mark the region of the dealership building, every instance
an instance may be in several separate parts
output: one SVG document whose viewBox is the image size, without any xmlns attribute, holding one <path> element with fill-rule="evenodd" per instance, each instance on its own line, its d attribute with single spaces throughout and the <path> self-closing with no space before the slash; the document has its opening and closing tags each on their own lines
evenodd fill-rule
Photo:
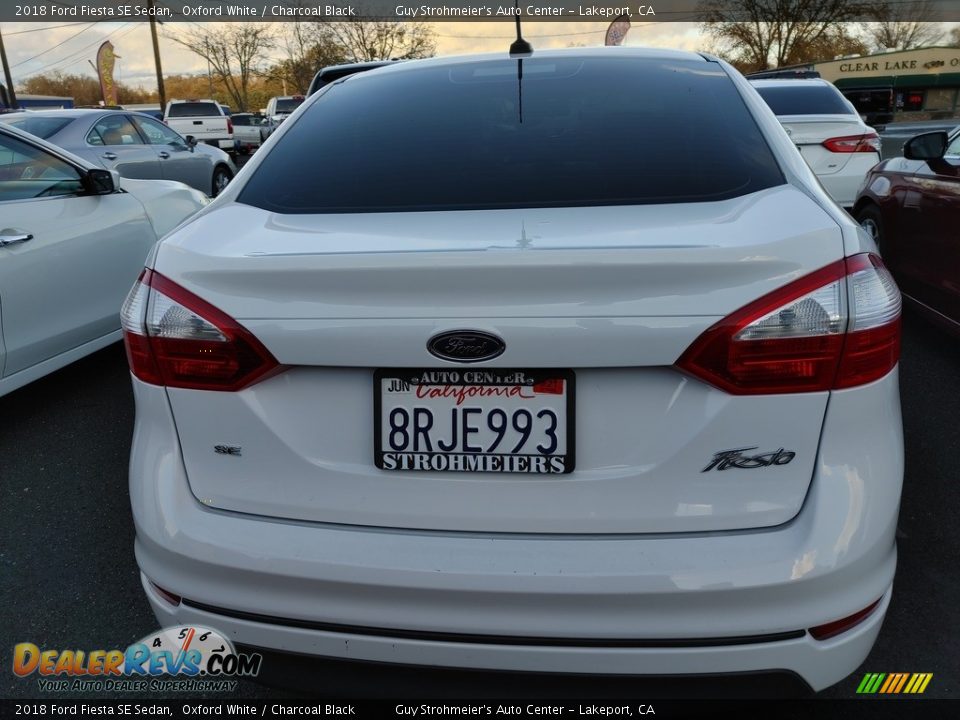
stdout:
<svg viewBox="0 0 960 720">
<path fill-rule="evenodd" d="M 896 51 L 816 63 L 803 67 L 817 71 L 821 77 L 834 83 L 862 113 L 893 115 L 889 120 L 933 120 L 960 116 L 960 47 L 930 47 L 916 50 Z"/>
</svg>

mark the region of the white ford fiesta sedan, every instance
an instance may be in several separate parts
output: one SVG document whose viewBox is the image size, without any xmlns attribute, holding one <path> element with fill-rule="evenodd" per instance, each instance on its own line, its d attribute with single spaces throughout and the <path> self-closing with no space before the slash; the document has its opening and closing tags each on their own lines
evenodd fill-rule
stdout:
<svg viewBox="0 0 960 720">
<path fill-rule="evenodd" d="M 901 296 L 867 235 L 830 200 L 764 101 L 733 68 L 707 55 L 659 50 L 600 48 L 408 62 L 345 78 L 306 100 L 211 206 L 157 245 L 122 311 L 137 407 L 130 476 L 137 558 L 151 607 L 163 625 L 191 623 L 216 628 L 243 646 L 381 663 L 556 673 L 693 676 L 782 670 L 819 690 L 846 677 L 867 657 L 891 599 L 903 459 L 898 380 Z"/>
</svg>

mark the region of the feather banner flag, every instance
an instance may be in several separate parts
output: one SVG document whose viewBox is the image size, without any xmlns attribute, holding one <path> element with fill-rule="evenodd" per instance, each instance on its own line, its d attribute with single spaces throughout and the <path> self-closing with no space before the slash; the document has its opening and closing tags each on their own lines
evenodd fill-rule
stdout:
<svg viewBox="0 0 960 720">
<path fill-rule="evenodd" d="M 104 105 L 109 106 L 114 106 L 118 105 L 117 89 L 114 81 L 113 74 L 115 62 L 115 58 L 119 57 L 114 54 L 114 48 L 111 42 L 107 41 L 100 46 L 97 55 L 97 59 L 96 66 L 99 78 L 102 96 Z"/>
<path fill-rule="evenodd" d="M 605 41 L 605 46 L 620 46 L 631 26 L 630 21 L 627 15 L 623 14 L 618 17 L 611 23 L 606 32 Z"/>
</svg>

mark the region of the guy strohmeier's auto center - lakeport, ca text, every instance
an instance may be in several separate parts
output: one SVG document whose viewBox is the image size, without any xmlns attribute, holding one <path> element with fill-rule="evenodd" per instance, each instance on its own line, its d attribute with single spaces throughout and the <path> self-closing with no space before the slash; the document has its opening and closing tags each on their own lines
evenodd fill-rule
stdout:
<svg viewBox="0 0 960 720">
<path fill-rule="evenodd" d="M 356 17 L 372 14 L 361 7 L 352 5 L 316 4 L 300 6 L 291 6 L 283 4 L 264 4 L 258 7 L 252 3 L 234 4 L 226 3 L 214 6 L 183 4 L 178 13 L 166 6 L 116 5 L 93 2 L 71 6 L 51 5 L 16 5 L 15 17 L 39 19 L 45 17 L 57 18 L 74 17 L 103 19 L 110 18 L 131 18 L 151 16 L 162 19 L 181 19 L 198 18 L 277 19 L 303 17 Z M 512 4 L 449 6 L 439 5 L 395 5 L 393 12 L 397 18 L 490 18 L 516 16 L 546 18 L 585 17 L 614 19 L 623 16 L 630 18 L 635 16 L 656 17 L 654 5 L 641 5 L 612 7 L 604 5 L 555 5 L 525 4 L 515 8 Z"/>
</svg>

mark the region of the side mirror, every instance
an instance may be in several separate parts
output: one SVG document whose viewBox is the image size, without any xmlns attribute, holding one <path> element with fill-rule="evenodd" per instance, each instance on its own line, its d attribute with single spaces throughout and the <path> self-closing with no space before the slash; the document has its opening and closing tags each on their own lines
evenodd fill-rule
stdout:
<svg viewBox="0 0 960 720">
<path fill-rule="evenodd" d="M 119 185 L 119 174 L 114 171 L 103 169 L 92 169 L 87 171 L 83 178 L 83 184 L 89 194 L 96 195 L 103 195 L 110 194 L 116 191 Z"/>
<path fill-rule="evenodd" d="M 185 139 L 188 147 L 193 148 L 198 144 L 196 138 L 192 135 L 187 135 Z"/>
<path fill-rule="evenodd" d="M 912 138 L 904 144 L 904 158 L 912 160 L 922 160 L 926 161 L 938 159 L 944 157 L 948 142 L 948 134 L 944 131 L 938 131 L 918 135 Z"/>
</svg>

